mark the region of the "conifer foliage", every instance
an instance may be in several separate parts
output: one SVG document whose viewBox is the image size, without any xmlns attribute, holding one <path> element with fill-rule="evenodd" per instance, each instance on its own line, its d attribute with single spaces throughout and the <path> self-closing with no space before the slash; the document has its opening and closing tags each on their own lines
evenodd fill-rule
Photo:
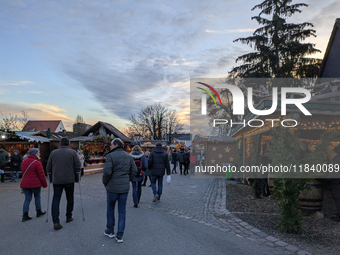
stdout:
<svg viewBox="0 0 340 255">
<path fill-rule="evenodd" d="M 235 62 L 242 62 L 241 65 L 233 68 L 230 73 L 230 77 L 249 78 L 254 77 L 283 78 L 290 77 L 301 78 L 309 78 L 316 77 L 321 64 L 321 59 L 306 57 L 321 51 L 314 47 L 315 45 L 311 43 L 302 43 L 305 39 L 312 36 L 316 38 L 316 31 L 312 29 L 314 27 L 312 23 L 306 22 L 297 24 L 291 23 L 287 23 L 287 19 L 296 13 L 301 13 L 300 7 L 308 7 L 306 3 L 291 4 L 292 0 L 266 0 L 259 4 L 253 7 L 252 11 L 258 9 L 262 11 L 256 16 L 252 17 L 252 20 L 256 20 L 261 26 L 253 32 L 253 35 L 245 38 L 239 38 L 233 41 L 249 45 L 256 51 L 245 54 L 237 58 Z"/>
</svg>

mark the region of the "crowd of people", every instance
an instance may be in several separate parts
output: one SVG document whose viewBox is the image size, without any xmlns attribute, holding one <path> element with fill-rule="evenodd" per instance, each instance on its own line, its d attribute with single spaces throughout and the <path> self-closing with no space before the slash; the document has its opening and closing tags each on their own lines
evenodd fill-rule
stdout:
<svg viewBox="0 0 340 255">
<path fill-rule="evenodd" d="M 190 154 L 190 150 L 184 147 L 179 150 L 168 151 L 159 142 L 151 152 L 148 150 L 143 152 L 141 148 L 137 145 L 132 148 L 130 153 L 125 152 L 123 142 L 117 138 L 112 141 L 110 147 L 110 151 L 106 156 L 106 161 L 103 170 L 102 182 L 107 192 L 107 222 L 104 234 L 111 238 L 115 237 L 118 242 L 123 242 L 123 236 L 125 227 L 126 215 L 126 206 L 131 182 L 132 190 L 132 199 L 135 208 L 138 208 L 142 193 L 142 186 L 146 186 L 147 181 L 149 178 L 153 196 L 152 202 L 159 203 L 163 192 L 163 183 L 164 175 L 167 175 L 166 181 L 170 184 L 171 178 L 171 173 L 177 173 L 177 165 L 179 165 L 180 173 L 185 175 L 189 174 L 190 163 L 196 165 L 197 157 L 195 152 Z M 36 217 L 40 217 L 46 214 L 46 211 L 42 211 L 41 200 L 41 188 L 53 187 L 53 194 L 51 208 L 53 227 L 56 231 L 64 227 L 60 224 L 60 202 L 63 191 L 65 191 L 67 201 L 66 210 L 66 223 L 73 221 L 74 193 L 75 183 L 79 182 L 83 174 L 84 158 L 82 154 L 74 150 L 69 147 L 70 141 L 66 138 L 62 138 L 58 149 L 52 151 L 48 159 L 46 168 L 47 178 L 40 160 L 40 152 L 38 148 L 31 148 L 23 158 L 16 149 L 13 156 L 6 152 L 4 146 L 0 147 L 0 169 L 5 169 L 6 164 L 10 161 L 11 181 L 18 181 L 20 170 L 22 173 L 22 178 L 20 186 L 24 195 L 22 222 L 33 219 L 29 215 L 29 206 L 34 196 L 35 204 Z M 115 219 L 114 214 L 116 202 L 118 202 L 118 224 L 115 223 Z M 4 183 L 4 174 L 1 174 L 1 179 Z M 173 169 L 170 168 L 170 162 L 174 165 Z M 115 233 L 114 228 L 117 224 L 117 232 Z"/>
</svg>

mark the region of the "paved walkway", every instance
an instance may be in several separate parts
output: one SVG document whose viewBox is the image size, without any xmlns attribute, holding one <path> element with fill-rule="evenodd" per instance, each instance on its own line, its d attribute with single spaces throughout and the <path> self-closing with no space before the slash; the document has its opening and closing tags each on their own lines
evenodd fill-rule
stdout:
<svg viewBox="0 0 340 255">
<path fill-rule="evenodd" d="M 224 179 L 192 178 L 188 176 L 172 175 L 172 181 L 170 185 L 164 184 L 164 188 L 160 203 L 152 203 L 153 194 L 150 187 L 144 187 L 140 204 L 140 208 L 133 208 L 131 191 L 129 195 L 127 210 L 127 222 L 123 245 L 119 244 L 103 235 L 106 222 L 106 193 L 101 181 L 101 173 L 83 177 L 81 184 L 86 222 L 82 221 L 80 202 L 79 187 L 76 183 L 75 196 L 74 221 L 66 224 L 63 214 L 65 210 L 65 199 L 63 194 L 61 206 L 61 224 L 65 227 L 61 230 L 54 232 L 50 214 L 48 224 L 45 218 L 36 218 L 24 223 L 20 221 L 24 196 L 19 193 L 19 183 L 0 183 L 0 226 L 1 254 L 105 254 L 110 253 L 127 254 L 236 254 L 307 254 L 297 248 L 269 236 L 234 216 L 225 209 L 226 194 L 225 183 Z M 47 201 L 47 189 L 42 190 L 42 206 L 46 209 Z M 34 209 L 34 200 L 30 206 L 30 216 L 35 216 Z"/>
</svg>

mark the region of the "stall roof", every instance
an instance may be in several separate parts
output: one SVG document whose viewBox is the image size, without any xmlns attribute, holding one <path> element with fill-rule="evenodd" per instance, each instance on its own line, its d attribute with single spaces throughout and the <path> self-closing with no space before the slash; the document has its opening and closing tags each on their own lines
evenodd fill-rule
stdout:
<svg viewBox="0 0 340 255">
<path fill-rule="evenodd" d="M 70 141 L 77 141 L 84 142 L 88 142 L 93 140 L 93 137 L 91 136 L 80 136 L 76 137 L 70 138 Z"/>
<path fill-rule="evenodd" d="M 45 137 L 41 136 L 24 135 L 18 134 L 16 135 L 22 140 L 28 140 L 30 142 L 35 142 L 42 143 L 46 142 L 49 143 L 50 141 L 51 140 Z"/>
<path fill-rule="evenodd" d="M 131 143 L 131 140 L 120 131 L 112 125 L 111 124 L 99 121 L 85 132 L 85 133 L 82 134 L 82 136 L 89 136 L 91 133 L 94 134 L 101 131 L 101 127 L 103 127 L 105 130 L 106 134 L 112 135 L 111 134 L 121 139 L 125 142 L 127 143 Z"/>
</svg>

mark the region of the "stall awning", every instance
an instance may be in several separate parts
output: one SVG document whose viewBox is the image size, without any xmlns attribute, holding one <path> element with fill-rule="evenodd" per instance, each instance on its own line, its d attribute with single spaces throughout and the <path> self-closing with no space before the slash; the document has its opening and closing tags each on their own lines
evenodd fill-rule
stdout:
<svg viewBox="0 0 340 255">
<path fill-rule="evenodd" d="M 26 140 L 30 142 L 34 142 L 41 143 L 47 142 L 49 143 L 50 141 L 51 140 L 45 137 L 39 136 L 35 136 L 25 135 L 17 134 L 18 137 L 22 140 Z"/>
</svg>

